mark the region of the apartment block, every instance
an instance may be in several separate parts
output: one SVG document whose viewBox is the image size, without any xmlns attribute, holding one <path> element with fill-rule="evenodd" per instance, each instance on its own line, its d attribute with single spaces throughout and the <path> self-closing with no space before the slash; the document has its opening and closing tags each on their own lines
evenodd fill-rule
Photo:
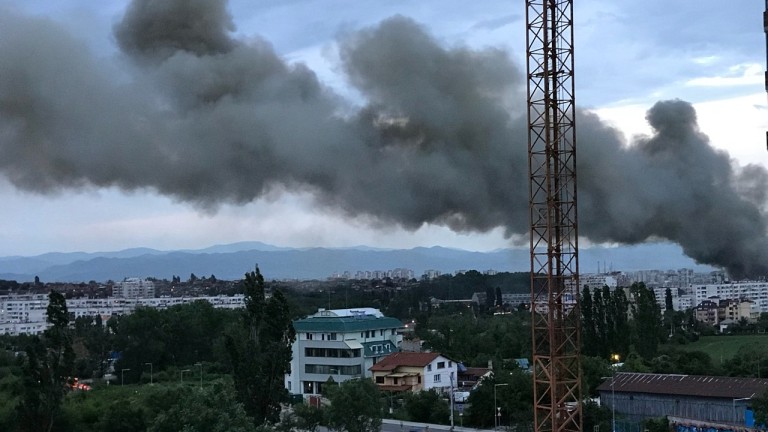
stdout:
<svg viewBox="0 0 768 432">
<path fill-rule="evenodd" d="M 325 383 L 330 379 L 338 383 L 354 378 L 372 377 L 369 368 L 388 355 L 401 350 L 403 323 L 394 318 L 384 316 L 378 309 L 369 308 L 325 310 L 320 308 L 314 315 L 292 322 L 297 335 L 292 347 L 291 371 L 285 376 L 285 387 L 291 393 L 306 396 L 320 394 Z"/>
</svg>

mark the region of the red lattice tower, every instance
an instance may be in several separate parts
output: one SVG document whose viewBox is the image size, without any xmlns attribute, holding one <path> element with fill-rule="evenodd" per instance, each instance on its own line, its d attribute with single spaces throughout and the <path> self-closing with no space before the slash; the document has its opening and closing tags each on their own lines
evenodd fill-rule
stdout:
<svg viewBox="0 0 768 432">
<path fill-rule="evenodd" d="M 530 193 L 532 327 L 534 382 L 534 420 L 536 432 L 582 431 L 582 422 L 580 353 L 577 225 L 576 196 L 576 171 L 573 24 L 573 0 L 526 0 L 528 97 L 528 137 Z"/>
</svg>

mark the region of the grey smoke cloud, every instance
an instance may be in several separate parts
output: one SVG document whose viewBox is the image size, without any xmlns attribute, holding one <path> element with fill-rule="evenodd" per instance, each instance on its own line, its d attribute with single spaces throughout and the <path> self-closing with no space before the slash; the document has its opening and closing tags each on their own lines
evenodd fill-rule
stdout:
<svg viewBox="0 0 768 432">
<path fill-rule="evenodd" d="M 2 10 L 0 17 L 0 173 L 21 189 L 47 194 L 70 188 L 117 186 L 125 190 L 150 189 L 212 212 L 221 203 L 246 203 L 283 190 L 310 191 L 318 203 L 348 216 L 365 215 L 374 222 L 415 229 L 426 223 L 444 224 L 457 231 L 484 231 L 503 226 L 509 235 L 527 233 L 528 199 L 524 77 L 503 50 L 442 46 L 424 28 L 406 17 L 393 17 L 376 26 L 339 37 L 340 65 L 350 83 L 364 98 L 364 107 L 353 106 L 328 89 L 306 65 L 285 63 L 264 39 L 235 40 L 225 1 L 166 1 L 134 0 L 113 30 L 123 57 L 133 64 L 116 80 L 113 69 L 50 21 L 20 16 Z M 630 144 L 593 114 L 578 111 L 580 234 L 596 242 L 637 243 L 658 238 L 678 242 L 698 262 L 725 267 L 736 277 L 766 275 L 765 196 L 768 174 L 761 166 L 734 167 L 725 153 L 715 150 L 698 130 L 694 109 L 684 101 L 663 101 L 647 112 L 655 133 Z"/>
</svg>

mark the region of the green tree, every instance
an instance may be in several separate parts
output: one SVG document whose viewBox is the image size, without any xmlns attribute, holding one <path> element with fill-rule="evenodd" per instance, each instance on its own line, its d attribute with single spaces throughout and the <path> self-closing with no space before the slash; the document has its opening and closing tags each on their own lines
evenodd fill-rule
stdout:
<svg viewBox="0 0 768 432">
<path fill-rule="evenodd" d="M 479 387 L 471 393 L 468 400 L 469 408 L 465 415 L 465 421 L 477 427 L 487 428 L 494 426 L 494 413 L 492 407 L 496 407 L 501 415 L 499 419 L 504 426 L 519 430 L 531 430 L 533 419 L 533 383 L 531 375 L 518 369 L 510 370 L 496 370 L 491 378 L 483 379 Z"/>
<path fill-rule="evenodd" d="M 122 432 L 145 431 L 147 427 L 146 411 L 139 401 L 129 400 L 117 400 L 104 407 L 102 414 L 95 426 L 96 430 L 102 432 Z"/>
<path fill-rule="evenodd" d="M 382 423 L 382 408 L 380 404 L 380 392 L 377 385 L 371 379 L 352 379 L 344 382 L 329 392 L 330 406 L 328 410 L 328 418 L 330 426 L 336 430 L 350 432 L 368 432 L 379 431 Z"/>
<path fill-rule="evenodd" d="M 296 417 L 296 424 L 299 429 L 310 432 L 315 432 L 320 424 L 324 421 L 323 411 L 320 408 L 301 403 L 294 406 L 294 413 Z"/>
<path fill-rule="evenodd" d="M 646 419 L 644 423 L 645 423 L 645 430 L 649 432 L 670 432 L 669 420 L 665 417 L 659 417 L 661 418 L 650 419 Z"/>
<path fill-rule="evenodd" d="M 605 340 L 604 338 L 605 349 L 604 356 L 609 357 L 614 353 L 617 337 L 615 325 L 616 310 L 614 298 L 611 294 L 610 288 L 606 285 L 602 288 L 602 299 L 604 304 L 605 316 Z"/>
<path fill-rule="evenodd" d="M 166 411 L 160 413 L 154 420 L 148 429 L 148 432 L 175 432 L 179 431 L 190 432 L 251 432 L 255 431 L 253 420 L 247 416 L 244 407 L 237 399 L 232 386 L 219 382 L 210 387 L 188 391 L 183 391 L 179 400 Z"/>
<path fill-rule="evenodd" d="M 450 417 L 450 408 L 446 400 L 441 399 L 439 394 L 433 390 L 423 391 L 415 393 L 407 393 L 405 400 L 405 409 L 408 415 L 410 421 L 426 423 L 447 424 Z"/>
<path fill-rule="evenodd" d="M 612 421 L 612 414 L 610 409 L 605 406 L 600 406 L 595 402 L 588 400 L 583 407 L 583 431 L 589 431 L 597 430 L 601 431 L 611 431 Z M 594 426 L 599 426 L 596 430 Z"/>
<path fill-rule="evenodd" d="M 631 290 L 635 297 L 635 306 L 633 315 L 634 319 L 634 332 L 632 339 L 638 354 L 645 359 L 653 358 L 657 354 L 660 339 L 662 339 L 664 330 L 662 326 L 661 313 L 660 309 L 653 291 L 645 287 L 644 283 L 636 283 L 632 285 Z"/>
<path fill-rule="evenodd" d="M 755 424 L 757 426 L 763 426 L 768 425 L 768 389 L 761 394 L 756 397 L 753 397 L 751 401 L 751 406 L 754 414 Z"/>
<path fill-rule="evenodd" d="M 598 355 L 597 347 L 598 347 L 594 316 L 592 295 L 589 287 L 585 285 L 581 298 L 581 309 L 580 309 L 582 317 L 582 351 L 585 356 L 594 356 Z"/>
<path fill-rule="evenodd" d="M 18 407 L 21 430 L 33 432 L 50 432 L 60 412 L 62 401 L 69 388 L 69 382 L 73 374 L 75 356 L 72 347 L 72 337 L 69 327 L 69 316 L 64 296 L 54 290 L 49 293 L 49 304 L 47 308 L 47 321 L 50 325 L 41 338 L 34 337 L 26 350 L 26 357 L 23 367 L 23 393 L 21 401 Z"/>
<path fill-rule="evenodd" d="M 267 422 L 275 423 L 279 421 L 280 404 L 288 401 L 289 396 L 283 382 L 285 374 L 290 370 L 291 346 L 295 337 L 287 302 L 281 291 L 277 290 L 266 300 L 264 279 L 257 266 L 255 271 L 246 274 L 243 283 L 245 309 L 241 317 L 239 327 L 226 335 L 225 343 L 232 367 L 234 383 L 238 398 L 243 404 L 247 413 L 259 424 Z"/>
<path fill-rule="evenodd" d="M 623 288 L 618 288 L 613 291 L 613 310 L 615 314 L 614 319 L 615 335 L 630 335 L 630 328 L 628 316 L 629 308 L 629 302 Z M 614 345 L 612 348 L 612 353 L 618 353 L 622 359 L 629 353 L 629 339 L 625 336 L 617 336 L 614 341 Z"/>
<path fill-rule="evenodd" d="M 582 387 L 585 395 L 592 397 L 598 396 L 596 389 L 604 380 L 603 377 L 611 375 L 613 371 L 609 362 L 607 359 L 600 357 L 596 357 L 582 356 L 581 360 L 582 378 Z"/>
</svg>

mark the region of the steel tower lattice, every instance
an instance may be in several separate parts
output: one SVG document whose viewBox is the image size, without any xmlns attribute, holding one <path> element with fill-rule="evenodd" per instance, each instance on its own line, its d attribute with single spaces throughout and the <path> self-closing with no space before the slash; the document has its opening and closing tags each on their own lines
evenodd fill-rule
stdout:
<svg viewBox="0 0 768 432">
<path fill-rule="evenodd" d="M 536 432 L 582 431 L 582 422 L 580 351 L 580 330 L 577 212 L 576 207 L 576 169 L 573 22 L 573 0 L 526 0 L 528 100 L 528 135 L 530 202 L 531 301 L 534 381 L 534 424 Z"/>
</svg>

